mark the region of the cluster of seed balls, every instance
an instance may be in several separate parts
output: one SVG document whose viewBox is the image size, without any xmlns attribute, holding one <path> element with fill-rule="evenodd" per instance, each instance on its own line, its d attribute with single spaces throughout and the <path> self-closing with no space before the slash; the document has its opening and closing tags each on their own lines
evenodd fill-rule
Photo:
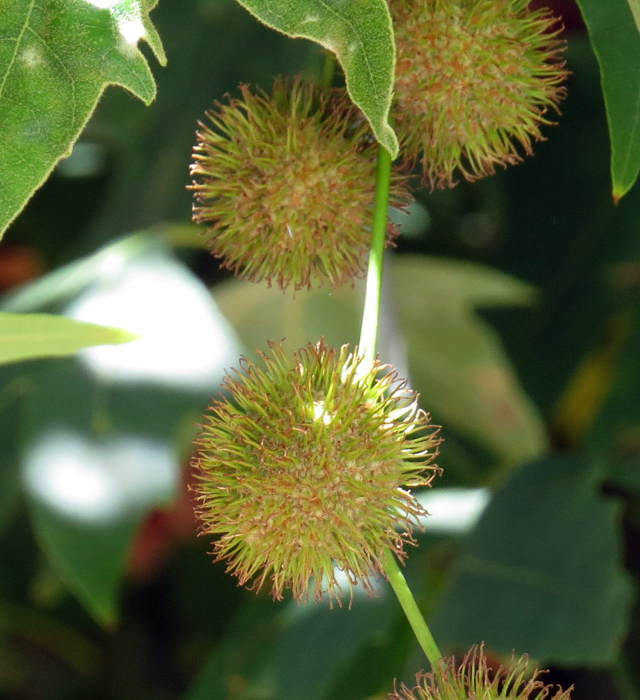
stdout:
<svg viewBox="0 0 640 700">
<path fill-rule="evenodd" d="M 247 361 L 226 380 L 227 397 L 214 401 L 204 419 L 196 456 L 198 510 L 203 534 L 214 537 L 214 554 L 240 582 L 259 589 L 268 584 L 277 599 L 289 588 L 296 600 L 327 597 L 339 601 L 345 589 L 359 583 L 370 591 L 386 550 L 403 557 L 403 547 L 424 511 L 406 488 L 429 485 L 439 439 L 416 398 L 388 367 L 365 361 L 357 349 L 336 351 L 320 342 L 290 356 L 274 345 L 259 365 Z M 271 93 L 240 87 L 240 96 L 216 105 L 198 131 L 192 167 L 195 221 L 203 225 L 211 253 L 240 277 L 299 290 L 325 281 L 336 287 L 365 272 L 375 188 L 376 146 L 365 120 L 342 90 L 323 89 L 297 80 L 276 79 Z M 565 75 L 556 21 L 544 11 L 528 12 L 526 0 L 389 0 L 397 46 L 394 123 L 406 161 L 431 188 L 453 186 L 458 175 L 470 180 L 492 173 L 497 165 L 513 164 L 530 151 L 549 110 L 557 108 Z M 411 199 L 407 164 L 391 175 L 390 205 L 400 208 Z M 386 240 L 391 243 L 397 231 L 389 223 Z M 412 698 L 412 691 L 401 689 L 397 698 Z"/>
<path fill-rule="evenodd" d="M 203 226 L 211 253 L 236 275 L 256 282 L 265 281 L 297 290 L 326 282 L 335 287 L 364 274 L 370 239 L 369 223 L 374 200 L 376 144 L 361 113 L 353 106 L 344 90 L 330 90 L 301 82 L 277 79 L 270 94 L 241 87 L 239 97 L 216 105 L 198 131 L 191 171 L 195 196 L 194 220 Z M 565 92 L 561 85 L 566 76 L 557 20 L 545 10 L 528 11 L 528 0 L 389 0 L 397 50 L 394 119 L 402 160 L 392 174 L 389 206 L 401 207 L 412 200 L 407 174 L 413 165 L 421 182 L 432 187 L 453 187 L 459 175 L 470 181 L 493 173 L 496 166 L 516 163 L 532 151 L 532 142 L 541 139 L 540 125 L 549 124 L 548 111 L 556 109 Z M 391 242 L 398 231 L 389 223 L 387 241 Z"/>
</svg>

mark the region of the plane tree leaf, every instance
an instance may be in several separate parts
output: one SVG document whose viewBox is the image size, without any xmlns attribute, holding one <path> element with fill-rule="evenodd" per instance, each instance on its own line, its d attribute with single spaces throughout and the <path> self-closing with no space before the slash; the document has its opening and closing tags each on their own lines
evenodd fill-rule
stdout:
<svg viewBox="0 0 640 700">
<path fill-rule="evenodd" d="M 545 429 L 537 410 L 522 389 L 495 330 L 476 314 L 476 309 L 497 306 L 528 306 L 534 301 L 534 290 L 528 285 L 503 273 L 477 264 L 429 257 L 407 257 L 395 259 L 391 267 L 398 314 L 398 321 L 407 341 L 411 379 L 415 389 L 420 392 L 423 406 L 433 412 L 436 420 L 444 421 L 488 448 L 506 464 L 513 464 L 538 455 L 546 449 Z"/>
<path fill-rule="evenodd" d="M 239 0 L 240 4 L 266 25 L 291 37 L 305 38 L 316 42 L 336 54 L 345 74 L 347 89 L 353 101 L 363 112 L 369 121 L 377 139 L 395 159 L 398 153 L 398 141 L 388 121 L 395 71 L 395 49 L 392 26 L 386 0 L 277 0 Z"/>
<path fill-rule="evenodd" d="M 124 87 L 148 104 L 155 97 L 155 83 L 146 60 L 137 47 L 139 39 L 146 39 L 161 63 L 165 62 L 162 46 L 148 16 L 150 6 L 142 0 L 5 0 L 2 5 L 2 20 L 0 24 L 0 183 L 0 235 L 20 211 L 37 188 L 42 184 L 58 161 L 67 156 L 107 85 L 114 84 Z"/>
<path fill-rule="evenodd" d="M 630 579 L 623 568 L 619 526 L 620 510 L 615 499 L 602 496 L 599 490 L 599 468 L 584 457 L 553 456 L 526 464 L 514 474 L 494 496 L 452 568 L 450 581 L 433 620 L 434 635 L 444 646 L 465 648 L 483 640 L 493 651 L 525 653 L 543 661 L 570 665 L 607 664 L 616 658 L 624 636 L 634 592 Z"/>
</svg>

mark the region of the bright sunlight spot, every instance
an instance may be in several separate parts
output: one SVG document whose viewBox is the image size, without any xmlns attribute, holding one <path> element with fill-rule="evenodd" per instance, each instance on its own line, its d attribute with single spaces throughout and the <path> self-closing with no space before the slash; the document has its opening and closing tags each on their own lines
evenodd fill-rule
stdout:
<svg viewBox="0 0 640 700">
<path fill-rule="evenodd" d="M 450 488 L 440 489 L 436 488 L 429 491 L 424 491 L 416 495 L 417 501 L 431 514 L 427 517 L 420 520 L 427 533 L 438 533 L 463 534 L 472 528 L 476 523 L 489 502 L 491 494 L 490 490 L 485 488 L 466 489 L 462 488 Z"/>
<path fill-rule="evenodd" d="M 314 414 L 314 420 L 317 421 L 321 420 L 327 426 L 331 421 L 331 417 L 325 409 L 324 401 L 321 400 L 314 402 L 314 408 L 313 406 Z"/>
<path fill-rule="evenodd" d="M 104 261 L 99 280 L 65 310 L 67 315 L 78 320 L 122 328 L 140 336 L 139 340 L 121 346 L 102 346 L 87 349 L 80 354 L 81 359 L 96 373 L 108 379 L 126 382 L 148 381 L 171 386 L 201 390 L 214 389 L 222 378 L 224 369 L 236 361 L 240 350 L 232 330 L 215 305 L 207 288 L 180 263 L 163 253 L 153 252 L 131 259 L 114 250 Z"/>
<path fill-rule="evenodd" d="M 119 32 L 127 44 L 134 45 L 145 35 L 145 29 L 142 22 L 140 7 L 139 2 L 133 2 L 130 0 L 84 0 L 94 6 L 103 9 L 108 9 L 116 23 Z"/>
</svg>

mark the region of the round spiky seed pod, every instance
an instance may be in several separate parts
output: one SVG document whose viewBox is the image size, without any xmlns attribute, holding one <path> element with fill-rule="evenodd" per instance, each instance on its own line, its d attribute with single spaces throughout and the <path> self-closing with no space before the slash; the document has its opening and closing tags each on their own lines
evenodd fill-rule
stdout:
<svg viewBox="0 0 640 700">
<path fill-rule="evenodd" d="M 213 553 L 242 584 L 258 590 L 269 581 L 273 597 L 279 599 L 288 588 L 296 600 L 328 598 L 339 603 L 343 595 L 334 567 L 346 573 L 349 588 L 358 583 L 371 593 L 374 579 L 382 570 L 382 555 L 389 549 L 402 558 L 404 544 L 412 541 L 411 529 L 426 512 L 403 486 L 428 486 L 437 468 L 431 464 L 439 443 L 437 431 L 417 404 L 417 395 L 407 390 L 404 382 L 377 361 L 372 365 L 345 345 L 337 352 L 320 341 L 288 356 L 280 345 L 271 345 L 269 356 L 262 354 L 263 366 L 244 360 L 241 369 L 225 379 L 230 399 L 214 401 L 205 417 L 194 464 L 198 475 L 196 486 L 201 533 L 216 536 Z"/>
<path fill-rule="evenodd" d="M 204 225 L 209 247 L 224 267 L 249 280 L 275 282 L 281 287 L 309 288 L 314 280 L 337 286 L 364 274 L 371 233 L 370 222 L 374 200 L 376 147 L 365 120 L 341 90 L 328 90 L 296 80 L 290 81 L 276 78 L 271 95 L 241 86 L 241 99 L 230 99 L 228 104 L 216 103 L 215 109 L 207 113 L 208 123 L 200 123 L 191 171 L 195 196 L 193 220 Z M 389 205 L 400 207 L 411 199 L 404 176 L 393 174 Z M 386 242 L 393 240 L 398 231 L 389 223 Z"/>
<path fill-rule="evenodd" d="M 389 0 L 397 44 L 395 126 L 405 158 L 422 166 L 423 180 L 433 188 L 454 186 L 456 170 L 466 179 L 473 180 L 494 173 L 496 165 L 514 164 L 521 160 L 521 152 L 531 155 L 533 141 L 542 139 L 540 125 L 552 123 L 545 116 L 550 108 L 556 110 L 565 90 L 560 85 L 567 76 L 561 56 L 565 43 L 558 39 L 559 23 L 547 10 L 528 11 L 528 0 Z"/>
<path fill-rule="evenodd" d="M 572 688 L 564 690 L 547 685 L 540 680 L 541 673 L 536 666 L 531 670 L 528 656 L 523 656 L 506 668 L 502 665 L 496 670 L 489 666 L 482 646 L 472 647 L 459 666 L 454 657 L 443 659 L 431 673 L 417 673 L 415 687 L 410 688 L 403 684 L 389 695 L 389 700 L 542 700 L 569 700 Z"/>
</svg>

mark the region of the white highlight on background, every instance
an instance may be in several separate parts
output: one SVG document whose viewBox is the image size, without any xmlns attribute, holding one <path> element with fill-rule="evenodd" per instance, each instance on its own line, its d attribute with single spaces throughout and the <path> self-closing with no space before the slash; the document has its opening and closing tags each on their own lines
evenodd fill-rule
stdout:
<svg viewBox="0 0 640 700">
<path fill-rule="evenodd" d="M 41 435 L 26 453 L 24 465 L 25 485 L 31 494 L 51 509 L 64 516 L 90 524 L 101 525 L 129 514 L 137 514 L 160 502 L 170 500 L 177 487 L 176 455 L 167 445 L 139 436 L 120 436 L 99 440 L 90 440 L 85 436 L 67 429 L 53 429 Z"/>
<path fill-rule="evenodd" d="M 419 492 L 416 497 L 420 504 L 429 512 L 429 516 L 421 518 L 420 523 L 427 533 L 450 534 L 463 534 L 471 529 L 477 522 L 488 504 L 491 497 L 491 491 L 487 488 L 444 488 L 440 489 L 436 487 L 431 490 Z"/>
<path fill-rule="evenodd" d="M 121 328 L 140 336 L 138 340 L 118 346 L 100 346 L 83 350 L 78 356 L 92 371 L 107 379 L 130 383 L 143 381 L 203 391 L 216 389 L 224 374 L 224 368 L 235 363 L 241 351 L 232 329 L 217 308 L 207 288 L 183 265 L 166 254 L 152 251 L 133 259 L 122 254 L 116 249 L 106 256 L 96 283 L 66 309 L 65 314 L 77 320 Z"/>
</svg>

